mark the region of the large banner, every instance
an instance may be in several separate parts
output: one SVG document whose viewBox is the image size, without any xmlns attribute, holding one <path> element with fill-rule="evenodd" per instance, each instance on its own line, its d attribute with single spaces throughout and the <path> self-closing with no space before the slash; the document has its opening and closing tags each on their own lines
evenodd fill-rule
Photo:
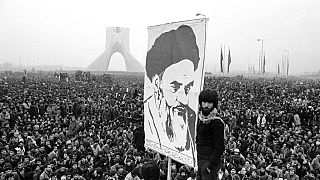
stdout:
<svg viewBox="0 0 320 180">
<path fill-rule="evenodd" d="M 198 112 L 198 96 L 203 85 L 204 71 L 204 59 L 206 24 L 206 19 L 197 19 L 195 20 L 164 24 L 165 25 L 152 26 L 148 28 L 148 49 L 145 68 L 144 97 L 144 120 L 145 142 L 145 147 L 154 150 L 179 162 L 190 166 L 195 167 L 196 163 L 195 137 L 196 123 Z"/>
</svg>

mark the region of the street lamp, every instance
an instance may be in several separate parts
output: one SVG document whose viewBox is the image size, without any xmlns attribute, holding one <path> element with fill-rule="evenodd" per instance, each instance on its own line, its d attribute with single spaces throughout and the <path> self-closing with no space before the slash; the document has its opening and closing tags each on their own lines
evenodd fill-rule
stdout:
<svg viewBox="0 0 320 180">
<path fill-rule="evenodd" d="M 264 68 L 262 67 L 263 61 L 263 53 L 264 55 L 263 48 L 264 44 L 263 39 L 257 39 L 257 41 L 261 41 L 262 43 L 262 48 L 259 61 L 259 67 L 261 71 L 261 68 Z M 261 58 L 261 62 L 260 60 Z"/>
<path fill-rule="evenodd" d="M 262 43 L 262 55 L 264 51 L 263 52 L 264 43 L 263 39 L 257 39 L 257 41 L 261 41 Z"/>
</svg>

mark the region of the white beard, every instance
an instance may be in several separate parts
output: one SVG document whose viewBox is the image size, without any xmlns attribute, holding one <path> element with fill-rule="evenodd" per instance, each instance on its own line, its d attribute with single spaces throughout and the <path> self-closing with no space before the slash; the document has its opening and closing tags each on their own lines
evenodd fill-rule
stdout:
<svg viewBox="0 0 320 180">
<path fill-rule="evenodd" d="M 177 149 L 183 151 L 185 148 L 187 140 L 187 136 L 188 124 L 186 121 L 187 114 L 186 113 L 185 117 L 178 115 L 178 112 L 172 112 L 171 110 L 171 116 L 173 135 L 171 142 L 172 141 Z"/>
</svg>

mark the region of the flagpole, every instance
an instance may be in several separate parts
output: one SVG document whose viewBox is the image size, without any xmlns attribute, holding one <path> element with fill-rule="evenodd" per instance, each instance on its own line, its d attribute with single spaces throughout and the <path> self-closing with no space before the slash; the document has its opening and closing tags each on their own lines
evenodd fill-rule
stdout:
<svg viewBox="0 0 320 180">
<path fill-rule="evenodd" d="M 283 72 L 283 54 L 281 57 L 280 70 L 280 74 L 284 73 Z"/>
<path fill-rule="evenodd" d="M 262 74 L 264 74 L 264 54 L 262 52 L 262 58 L 261 56 L 262 60 L 262 63 L 261 61 L 262 64 L 261 63 L 262 68 Z"/>
<path fill-rule="evenodd" d="M 263 72 L 263 69 L 260 68 L 264 68 L 262 66 L 263 61 L 262 63 L 263 59 L 264 51 L 263 49 L 264 43 L 263 39 L 259 39 L 261 38 L 257 39 L 257 41 L 261 41 L 261 54 L 260 52 L 261 62 L 259 58 L 259 60 L 260 72 L 262 70 Z"/>
<path fill-rule="evenodd" d="M 265 58 L 264 54 L 265 56 L 264 51 L 264 43 L 262 38 L 261 42 L 262 40 L 262 56 L 264 56 L 263 59 L 264 63 L 263 66 L 265 72 Z M 263 73 L 264 75 L 264 72 Z"/>
<path fill-rule="evenodd" d="M 261 51 L 259 51 L 259 57 L 258 58 L 259 60 L 259 64 L 258 68 L 259 66 L 258 70 L 259 74 L 261 70 L 260 71 L 261 67 L 261 61 L 260 63 L 261 59 L 260 61 L 261 57 Z"/>
<path fill-rule="evenodd" d="M 282 69 L 284 76 L 286 74 L 285 69 L 285 64 L 284 55 L 282 55 Z"/>
<path fill-rule="evenodd" d="M 223 51 L 222 50 L 223 44 L 221 44 L 220 55 L 220 70 L 222 77 L 224 72 L 223 69 Z"/>
<path fill-rule="evenodd" d="M 287 67 L 286 69 L 287 65 L 287 59 L 286 52 L 284 49 L 284 66 L 285 72 L 284 70 L 285 74 L 286 76 L 287 74 Z"/>
<path fill-rule="evenodd" d="M 289 74 L 290 63 L 289 56 L 290 58 L 289 50 L 288 52 L 288 68 L 287 66 L 288 70 L 288 76 Z"/>
<path fill-rule="evenodd" d="M 203 88 L 204 80 L 203 76 L 205 75 L 205 59 L 206 49 L 206 45 L 207 31 L 206 33 L 207 29 L 207 21 L 209 20 L 206 16 L 206 15 L 199 13 L 197 13 L 196 16 L 202 16 L 205 18 L 201 19 L 205 21 L 205 29 L 204 27 L 205 31 L 204 44 L 203 62 L 202 75 L 202 79 L 200 87 Z"/>
<path fill-rule="evenodd" d="M 192 21 L 201 20 L 202 18 L 198 19 L 193 19 L 189 20 L 175 21 L 173 22 L 160 24 L 149 26 L 146 28 L 148 29 L 159 26 L 168 25 L 168 24 L 181 23 Z"/>
<path fill-rule="evenodd" d="M 172 167 L 171 164 L 172 160 L 168 155 L 168 167 L 167 176 L 167 180 L 171 180 L 171 171 Z"/>
<path fill-rule="evenodd" d="M 262 74 L 264 74 L 264 53 L 262 53 Z"/>
<path fill-rule="evenodd" d="M 265 58 L 264 47 L 264 43 L 263 39 L 261 39 L 262 43 L 262 51 L 261 55 L 264 57 L 262 57 L 263 59 L 263 75 L 265 72 L 264 73 L 265 69 Z"/>
<path fill-rule="evenodd" d="M 228 67 L 228 75 L 230 71 L 230 64 L 231 62 L 230 63 L 231 59 L 230 55 L 231 57 L 230 52 L 230 46 L 227 47 L 229 48 L 228 55 L 228 61 L 227 65 L 228 63 L 227 69 Z"/>
<path fill-rule="evenodd" d="M 285 49 L 284 51 L 286 59 L 286 75 L 288 75 L 289 71 L 289 51 Z"/>
<path fill-rule="evenodd" d="M 265 53 L 263 55 L 263 73 L 264 75 L 266 70 L 265 66 L 266 64 Z"/>
<path fill-rule="evenodd" d="M 224 44 L 224 49 L 223 53 L 224 59 L 225 60 L 226 60 L 225 53 L 225 46 Z M 225 62 L 224 60 L 223 65 L 223 71 L 225 75 Z"/>
</svg>

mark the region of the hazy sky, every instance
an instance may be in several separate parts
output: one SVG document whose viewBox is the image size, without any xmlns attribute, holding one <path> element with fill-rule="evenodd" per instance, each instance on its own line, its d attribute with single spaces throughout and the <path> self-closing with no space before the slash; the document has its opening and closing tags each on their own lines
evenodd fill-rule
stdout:
<svg viewBox="0 0 320 180">
<path fill-rule="evenodd" d="M 57 64 L 68 66 L 86 67 L 103 52 L 105 45 L 105 27 L 119 26 L 130 28 L 130 50 L 133 55 L 144 67 L 147 48 L 147 27 L 154 25 L 171 22 L 199 18 L 195 16 L 198 12 L 204 14 L 209 18 L 208 27 L 208 34 L 206 52 L 206 66 L 209 71 L 219 71 L 220 44 L 224 44 L 231 49 L 232 60 L 231 71 L 246 71 L 249 64 L 254 64 L 258 70 L 258 55 L 262 44 L 256 40 L 261 37 L 264 41 L 264 47 L 266 54 L 266 71 L 276 72 L 276 65 L 281 59 L 285 49 L 289 50 L 290 68 L 290 73 L 296 73 L 320 70 L 320 0 L 314 0 L 195 0 L 191 1 L 187 0 L 89 0 L 0 0 L 0 63 L 7 62 L 19 64 L 19 59 L 22 64 L 38 65 L 45 64 Z M 125 68 L 123 57 L 119 54 L 115 54 L 112 58 L 110 66 L 111 69 L 121 70 Z"/>
</svg>

